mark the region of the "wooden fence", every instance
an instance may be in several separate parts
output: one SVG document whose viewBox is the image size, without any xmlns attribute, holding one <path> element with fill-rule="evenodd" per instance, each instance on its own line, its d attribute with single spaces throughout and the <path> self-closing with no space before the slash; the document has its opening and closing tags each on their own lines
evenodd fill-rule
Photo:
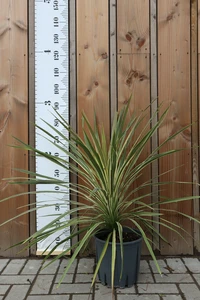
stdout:
<svg viewBox="0 0 200 300">
<path fill-rule="evenodd" d="M 140 110 L 146 108 L 150 103 L 149 118 L 163 102 L 163 108 L 170 105 L 170 111 L 158 134 L 146 148 L 146 153 L 153 151 L 167 137 L 186 125 L 193 123 L 191 130 L 186 130 L 178 137 L 174 139 L 167 145 L 166 149 L 184 148 L 185 150 L 169 158 L 165 158 L 148 169 L 143 179 L 151 178 L 155 181 L 159 178 L 164 181 L 188 181 L 199 182 L 199 96 L 200 60 L 198 59 L 200 51 L 200 38 L 198 41 L 198 26 L 200 31 L 200 20 L 199 16 L 200 0 L 69 0 L 70 20 L 70 110 L 71 125 L 81 134 L 80 114 L 85 111 L 91 120 L 95 108 L 99 122 L 104 124 L 108 137 L 113 117 L 114 111 L 124 106 L 127 102 L 128 98 L 132 94 L 130 110 Z M 34 119 L 34 5 L 34 0 L 19 0 L 0 0 L 0 178 L 10 177 L 17 174 L 13 167 L 24 168 L 28 167 L 28 158 L 27 153 L 6 146 L 13 143 L 12 136 L 16 136 L 26 141 L 34 141 L 33 130 L 28 128 L 28 120 Z M 164 255 L 179 254 L 193 254 L 200 249 L 200 228 L 185 218 L 174 214 L 167 217 L 189 233 L 195 240 L 185 235 L 187 244 L 178 236 L 165 229 L 160 229 L 172 246 L 160 242 L 160 253 Z M 26 237 L 35 230 L 35 221 L 34 216 L 25 216 L 1 228 L 0 233 L 1 244 L 0 255 L 9 256 L 17 256 L 17 248 L 4 253 L 4 248 Z M 2 221 L 18 212 L 19 207 L 29 202 L 28 197 L 24 196 L 18 201 L 11 201 L 0 204 L 0 220 Z M 191 185 L 181 185 L 165 190 L 165 196 L 178 197 L 194 194 L 199 196 L 199 188 L 197 184 Z M 170 208 L 199 217 L 199 200 L 172 205 Z M 0 184 L 1 198 L 8 196 L 12 193 L 25 191 L 20 186 L 10 187 L 3 180 Z M 156 185 L 152 191 L 154 196 L 144 201 L 155 201 L 158 197 L 158 191 Z M 174 168 L 173 172 L 165 173 L 169 168 Z M 29 65 L 29 93 L 28 88 L 28 63 Z M 28 45 L 29 40 L 29 60 L 27 59 Z M 33 162 L 29 159 L 29 165 L 33 168 Z M 27 20 L 29 20 L 29 29 L 27 32 Z"/>
</svg>

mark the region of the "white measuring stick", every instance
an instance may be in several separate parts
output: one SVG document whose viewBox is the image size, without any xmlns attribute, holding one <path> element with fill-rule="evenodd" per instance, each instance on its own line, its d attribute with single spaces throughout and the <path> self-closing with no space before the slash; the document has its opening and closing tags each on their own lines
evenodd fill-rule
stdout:
<svg viewBox="0 0 200 300">
<path fill-rule="evenodd" d="M 55 136 L 55 144 L 59 142 L 59 138 L 41 119 L 45 120 L 61 132 L 67 134 L 53 115 L 55 108 L 69 123 L 69 58 L 68 11 L 68 0 L 35 0 L 35 92 L 35 120 L 36 124 L 44 128 Z M 52 190 L 52 193 L 40 193 L 36 195 L 36 203 L 37 207 L 46 203 L 54 205 L 37 210 L 37 230 L 39 230 L 55 218 L 54 214 L 58 215 L 69 210 L 69 197 L 68 190 L 65 190 L 66 194 L 59 193 L 59 191 L 64 191 L 64 188 L 54 185 L 37 185 L 36 191 Z M 69 172 L 51 162 L 43 157 L 36 157 L 36 173 L 43 174 L 69 182 Z M 61 157 L 68 160 L 68 157 L 52 144 L 39 135 L 41 133 L 36 127 L 36 148 L 53 155 Z M 42 241 L 37 244 L 37 255 L 41 255 L 50 243 L 51 245 L 47 252 L 60 242 L 61 239 L 69 236 L 69 231 L 62 230 L 63 236 L 60 236 L 56 233 L 52 235 L 46 240 Z M 59 246 L 53 254 L 57 254 L 68 248 L 70 244 L 68 241 L 65 245 Z"/>
</svg>

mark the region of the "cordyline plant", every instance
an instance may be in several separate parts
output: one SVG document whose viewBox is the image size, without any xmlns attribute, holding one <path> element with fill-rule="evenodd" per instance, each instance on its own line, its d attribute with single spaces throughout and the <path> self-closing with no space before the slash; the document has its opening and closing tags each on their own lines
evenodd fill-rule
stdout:
<svg viewBox="0 0 200 300">
<path fill-rule="evenodd" d="M 90 240 L 95 234 L 105 229 L 109 231 L 101 256 L 95 270 L 92 284 L 93 284 L 109 243 L 112 242 L 111 279 L 113 287 L 115 266 L 117 235 L 120 243 L 121 257 L 123 263 L 123 227 L 129 221 L 129 228 L 133 230 L 139 230 L 159 272 L 161 272 L 152 248 L 153 245 L 149 233 L 167 242 L 166 238 L 154 226 L 152 218 L 157 217 L 157 224 L 175 232 L 183 238 L 184 229 L 177 225 L 172 223 L 163 217 L 166 212 L 173 213 L 173 210 L 162 209 L 162 205 L 199 198 L 194 196 L 171 199 L 162 198 L 157 202 L 147 204 L 142 201 L 146 196 L 150 197 L 150 193 L 139 196 L 135 193 L 153 185 L 152 181 L 144 182 L 137 186 L 133 184 L 142 174 L 146 167 L 163 157 L 171 155 L 180 150 L 170 150 L 162 153 L 161 149 L 166 143 L 188 127 L 183 128 L 168 138 L 145 158 L 141 161 L 141 155 L 146 145 L 159 128 L 167 113 L 168 109 L 161 115 L 158 122 L 153 127 L 151 118 L 139 133 L 138 128 L 144 120 L 146 112 L 144 111 L 138 116 L 133 113 L 129 121 L 127 121 L 128 103 L 120 112 L 115 114 L 109 143 L 107 143 L 104 128 L 98 128 L 96 117 L 94 117 L 94 124 L 90 124 L 85 114 L 82 115 L 83 138 L 82 139 L 56 111 L 55 114 L 60 124 L 69 132 L 69 138 L 48 123 L 44 121 L 54 133 L 54 135 L 41 127 L 37 126 L 49 141 L 65 153 L 69 158 L 68 162 L 60 157 L 50 155 L 16 139 L 24 149 L 43 157 L 57 165 L 62 167 L 79 176 L 82 183 L 75 184 L 25 170 L 19 170 L 29 176 L 29 179 L 21 177 L 10 179 L 11 183 L 34 185 L 41 184 L 55 184 L 66 188 L 71 194 L 77 193 L 86 203 L 73 202 L 73 208 L 58 216 L 54 220 L 21 243 L 30 247 L 54 233 L 59 233 L 60 230 L 74 228 L 68 237 L 64 236 L 54 248 L 44 249 L 49 251 L 45 258 L 49 257 L 60 245 L 77 236 L 83 237 L 51 260 L 54 261 L 64 256 L 71 250 L 72 254 L 62 277 L 63 279 L 79 253 L 87 247 Z M 197 219 L 183 213 L 175 211 L 179 214 L 196 222 L 200 223 Z M 65 141 L 54 144 L 55 134 Z M 169 184 L 169 182 L 156 182 L 158 186 Z M 40 208 L 28 208 L 27 213 Z M 66 215 L 74 215 L 66 221 Z M 1 200 L 6 201 L 12 197 Z"/>
</svg>

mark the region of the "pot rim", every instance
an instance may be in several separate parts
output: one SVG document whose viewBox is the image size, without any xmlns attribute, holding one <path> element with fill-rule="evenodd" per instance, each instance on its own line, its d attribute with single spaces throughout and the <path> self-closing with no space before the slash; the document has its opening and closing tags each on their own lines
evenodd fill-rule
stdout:
<svg viewBox="0 0 200 300">
<path fill-rule="evenodd" d="M 141 242 L 143 238 L 139 230 L 137 229 L 135 229 L 133 230 L 139 233 L 138 238 L 138 239 L 131 241 L 125 242 L 127 241 L 123 242 L 123 245 L 127 245 L 140 242 L 140 240 Z M 109 232 L 109 230 L 107 229 L 103 229 L 101 230 L 96 234 L 95 235 L 95 239 L 102 243 L 106 242 L 105 241 L 105 240 L 98 237 L 97 235 L 100 233 L 105 232 Z M 131 228 L 123 227 L 123 229 L 127 228 L 128 230 L 128 231 L 132 232 L 133 231 L 129 229 Z M 120 245 L 120 242 L 116 242 L 116 245 Z M 112 245 L 112 241 L 111 241 L 107 244 Z"/>
</svg>

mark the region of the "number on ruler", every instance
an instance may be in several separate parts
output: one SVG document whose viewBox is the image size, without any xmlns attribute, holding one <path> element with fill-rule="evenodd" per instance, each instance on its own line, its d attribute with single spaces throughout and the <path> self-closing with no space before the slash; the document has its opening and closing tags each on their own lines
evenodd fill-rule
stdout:
<svg viewBox="0 0 200 300">
<path fill-rule="evenodd" d="M 54 27 L 59 27 L 59 18 L 58 17 L 54 17 Z"/>
<path fill-rule="evenodd" d="M 59 51 L 55 50 L 54 53 L 54 60 L 59 60 Z"/>
<path fill-rule="evenodd" d="M 55 211 L 60 211 L 60 206 L 57 202 L 55 206 Z"/>
<path fill-rule="evenodd" d="M 49 105 L 50 106 L 51 105 L 51 101 L 49 100 L 44 102 L 45 105 Z"/>
<path fill-rule="evenodd" d="M 54 108 L 55 110 L 59 110 L 59 102 L 55 102 L 54 104 Z"/>
<path fill-rule="evenodd" d="M 54 77 L 59 77 L 59 68 L 54 68 Z"/>
<path fill-rule="evenodd" d="M 62 238 L 58 237 L 56 239 L 56 244 L 60 244 L 59 243 L 61 239 Z"/>
<path fill-rule="evenodd" d="M 55 127 L 59 127 L 59 120 L 58 119 L 54 119 L 54 125 Z"/>
<path fill-rule="evenodd" d="M 54 84 L 54 94 L 59 94 L 59 84 Z"/>
<path fill-rule="evenodd" d="M 54 177 L 59 177 L 60 176 L 60 172 L 57 168 L 55 171 L 54 169 Z"/>
<path fill-rule="evenodd" d="M 51 152 L 45 152 L 46 154 L 51 155 Z"/>
<path fill-rule="evenodd" d="M 59 0 L 54 0 L 53 5 L 54 10 L 59 10 L 58 1 Z"/>
<path fill-rule="evenodd" d="M 54 143 L 59 143 L 59 136 L 55 136 L 54 139 Z"/>
<path fill-rule="evenodd" d="M 57 44 L 59 43 L 59 34 L 54 34 L 54 43 Z"/>
</svg>

